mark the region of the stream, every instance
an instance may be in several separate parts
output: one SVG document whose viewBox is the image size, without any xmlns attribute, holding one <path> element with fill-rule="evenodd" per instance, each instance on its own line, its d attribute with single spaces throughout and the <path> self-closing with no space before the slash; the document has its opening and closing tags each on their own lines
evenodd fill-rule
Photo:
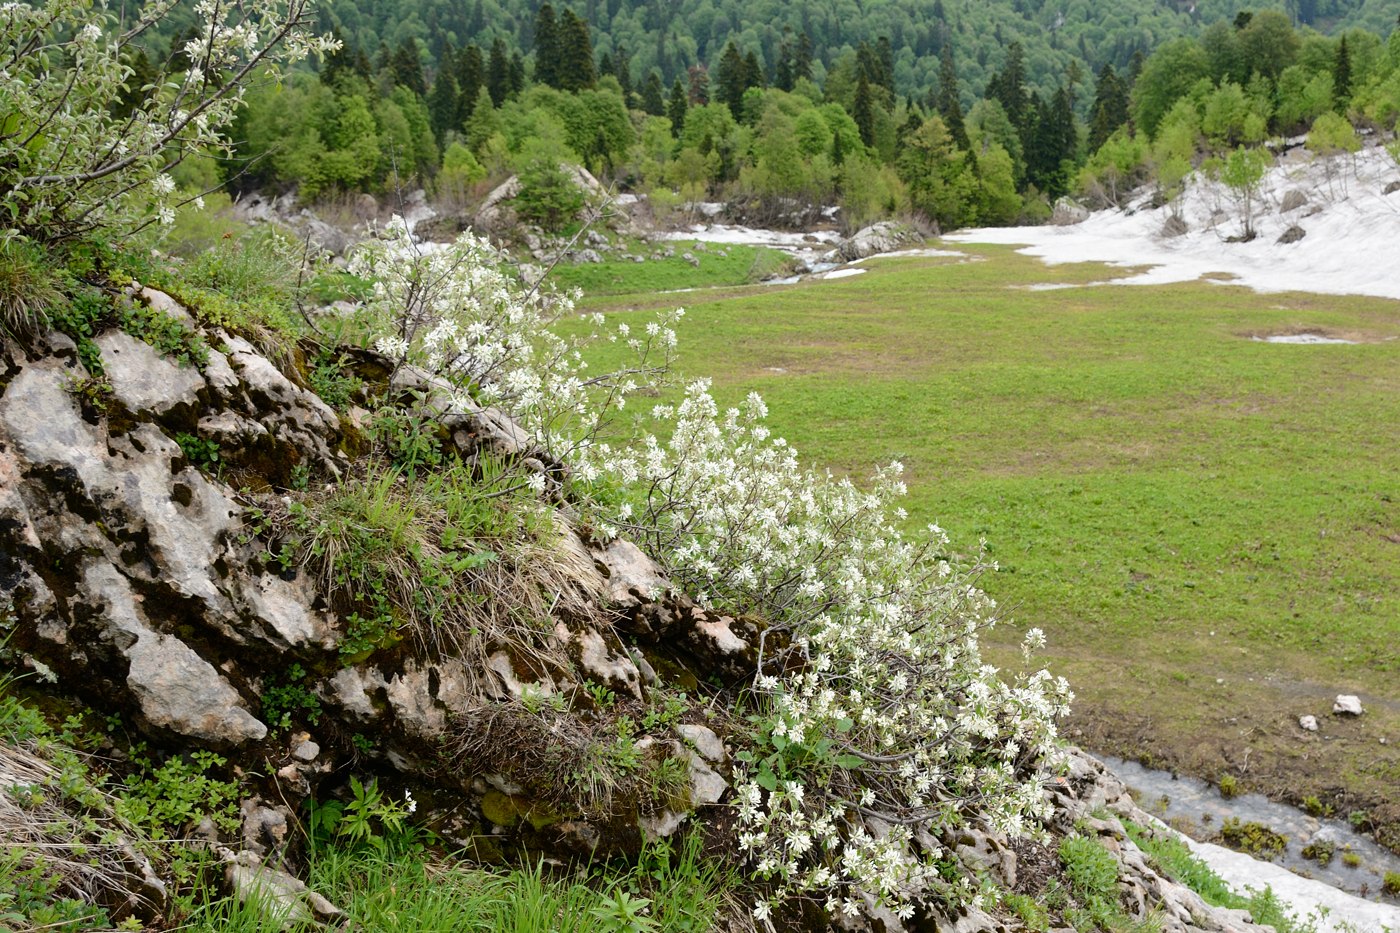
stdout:
<svg viewBox="0 0 1400 933">
<path fill-rule="evenodd" d="M 1192 850 L 1237 890 L 1268 885 L 1304 917 L 1320 905 L 1329 908 L 1328 922 L 1319 924 L 1319 929 L 1344 929 L 1330 921 L 1345 921 L 1363 930 L 1400 929 L 1400 900 L 1381 895 L 1385 872 L 1400 873 L 1400 858 L 1356 831 L 1343 819 L 1314 817 L 1290 806 L 1276 803 L 1259 794 L 1245 794 L 1226 800 L 1215 786 L 1201 780 L 1145 767 L 1138 763 L 1100 755 L 1105 764 L 1130 788 L 1141 807 L 1195 840 L 1215 839 L 1224 820 L 1232 818 L 1244 823 L 1259 823 L 1288 838 L 1286 847 L 1271 863 L 1249 858 L 1205 841 L 1193 843 Z M 1331 844 L 1334 853 L 1327 866 L 1303 857 L 1303 848 L 1315 843 Z M 1359 863 L 1348 865 L 1348 853 L 1359 858 Z"/>
</svg>

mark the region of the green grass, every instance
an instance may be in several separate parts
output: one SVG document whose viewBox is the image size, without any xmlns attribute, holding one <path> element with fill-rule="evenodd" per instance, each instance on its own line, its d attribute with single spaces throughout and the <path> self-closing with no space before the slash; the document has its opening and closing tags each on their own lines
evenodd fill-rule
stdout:
<svg viewBox="0 0 1400 933">
<path fill-rule="evenodd" d="M 557 287 L 566 289 L 579 288 L 590 296 L 656 292 L 695 288 L 709 288 L 755 284 L 771 274 L 785 271 L 788 259 L 784 253 L 769 248 L 737 245 L 719 246 L 707 244 L 704 251 L 694 251 L 695 241 L 682 240 L 663 244 L 631 244 L 632 252 L 649 257 L 654 251 L 668 247 L 673 248 L 676 256 L 639 263 L 611 259 L 595 264 L 561 264 L 555 267 L 550 280 Z M 689 250 L 700 262 L 698 269 L 680 257 Z M 722 249 L 728 256 L 717 255 Z"/>
<path fill-rule="evenodd" d="M 1335 724 L 1340 754 L 1327 775 L 1312 775 L 1294 753 L 1297 716 L 1353 688 L 1375 697 L 1400 695 L 1400 475 L 1393 466 L 1400 422 L 1400 318 L 1395 301 L 1297 294 L 1267 295 L 1208 283 L 1031 291 L 1012 287 L 1044 282 L 1086 283 L 1122 273 L 1091 264 L 1049 268 L 1004 248 L 975 247 L 976 263 L 922 258 L 872 263 L 861 277 L 737 295 L 724 291 L 592 298 L 587 309 L 622 314 L 684 304 L 679 365 L 687 376 L 711 376 L 723 403 L 756 389 L 769 404 L 773 429 L 793 442 L 809 461 L 864 477 L 877 463 L 898 457 L 907 466 L 909 524 L 942 523 L 965 554 L 983 537 L 1001 568 L 982 582 L 1017 624 L 993 641 L 1010 646 L 1022 626 L 1039 625 L 1051 635 L 1051 665 L 1070 677 L 1080 695 L 1078 727 L 1098 747 L 1146 751 L 1202 774 L 1219 773 L 1222 751 L 1251 736 L 1251 785 L 1276 794 L 1341 782 L 1383 801 L 1400 773 L 1400 754 L 1375 742 L 1400 721 L 1400 709 L 1376 704 L 1356 723 Z M 1323 328 L 1367 341 L 1355 346 L 1290 346 L 1250 341 L 1251 335 L 1304 327 Z"/>
</svg>

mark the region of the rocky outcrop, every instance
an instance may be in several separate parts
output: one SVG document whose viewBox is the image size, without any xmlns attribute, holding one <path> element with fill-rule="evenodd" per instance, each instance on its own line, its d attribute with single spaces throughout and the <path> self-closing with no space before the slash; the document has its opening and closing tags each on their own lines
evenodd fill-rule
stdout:
<svg viewBox="0 0 1400 933">
<path fill-rule="evenodd" d="M 1054 204 L 1050 220 L 1051 224 L 1057 226 L 1068 226 L 1080 224 L 1089 218 L 1090 212 L 1086 207 L 1067 197 L 1061 197 Z"/>
<path fill-rule="evenodd" d="M 852 262 L 875 255 L 921 244 L 924 238 L 910 226 L 894 221 L 882 221 L 862 229 L 852 236 L 841 241 L 835 249 L 822 256 L 822 262 Z"/>
</svg>

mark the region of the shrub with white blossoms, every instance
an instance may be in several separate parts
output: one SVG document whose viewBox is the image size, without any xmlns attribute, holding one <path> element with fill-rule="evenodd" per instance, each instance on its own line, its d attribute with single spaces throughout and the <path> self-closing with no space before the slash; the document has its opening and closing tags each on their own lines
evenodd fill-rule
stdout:
<svg viewBox="0 0 1400 933">
<path fill-rule="evenodd" d="M 134 73 L 129 63 L 157 24 L 171 15 L 181 0 L 153 0 L 110 8 L 107 0 L 38 0 L 0 4 L 0 224 L 37 240 L 52 241 L 101 230 L 124 232 L 151 222 L 172 223 L 175 187 L 168 171 L 191 153 L 227 153 L 230 147 L 224 133 L 240 105 L 246 84 L 255 73 L 275 76 L 277 67 L 334 47 L 333 41 L 309 32 L 314 21 L 313 0 L 253 0 L 237 3 L 199 0 L 193 4 L 197 36 L 182 49 L 191 63 L 182 73 L 162 75 L 151 87 L 127 87 Z"/>
<path fill-rule="evenodd" d="M 975 895 L 939 878 L 937 832 L 975 818 L 1013 835 L 1031 831 L 1046 811 L 1041 784 L 1055 760 L 1056 717 L 1067 710 L 1069 686 L 1044 671 L 1007 683 L 979 657 L 978 632 L 991 623 L 995 604 L 942 555 L 948 539 L 933 525 L 924 541 L 909 540 L 897 527 L 905 514 L 891 504 L 904 490 L 899 463 L 878 472 L 871 491 L 801 467 L 794 451 L 765 428 L 766 408 L 755 394 L 740 408 L 720 412 L 705 382 L 696 382 L 677 406 L 656 409 L 663 436 L 647 436 L 636 450 L 591 449 L 599 467 L 649 492 L 642 507 L 623 505 L 617 524 L 665 562 L 676 583 L 718 609 L 759 615 L 767 624 L 754 686 L 759 708 L 755 746 L 735 776 L 742 845 L 759 876 L 773 883 L 773 896 L 755 909 L 761 919 L 776 902 L 797 893 L 824 896 L 831 911 L 854 912 L 863 896 L 909 915 L 913 897 Z M 1032 629 L 1026 650 L 1038 648 L 1043 636 Z"/>
<path fill-rule="evenodd" d="M 523 286 L 504 255 L 468 231 L 448 245 L 417 243 L 403 218 L 395 216 L 378 237 L 363 244 L 351 257 L 348 270 L 372 283 L 364 308 L 376 348 L 391 359 L 416 365 L 454 385 L 459 407 L 495 406 L 507 411 L 555 457 L 565 461 L 597 438 L 608 414 L 624 407 L 628 396 L 666 374 L 677 338 L 672 327 L 681 311 L 662 314 L 635 338 L 624 324 L 606 336 L 627 344 L 632 362 L 620 370 L 591 375 L 582 353 L 585 344 L 602 336 L 602 315 L 589 316 L 578 337 L 562 337 L 553 326 L 574 314 L 576 297 Z M 592 460 L 578 459 L 576 475 L 585 481 L 596 477 Z"/>
</svg>

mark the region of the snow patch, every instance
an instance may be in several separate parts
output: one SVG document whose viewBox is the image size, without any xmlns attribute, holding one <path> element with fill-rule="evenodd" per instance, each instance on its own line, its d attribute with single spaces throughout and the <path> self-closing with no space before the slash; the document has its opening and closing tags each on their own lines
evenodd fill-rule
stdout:
<svg viewBox="0 0 1400 933">
<path fill-rule="evenodd" d="M 869 270 L 858 268 L 843 268 L 825 273 L 821 278 L 827 280 L 845 278 L 861 275 Z"/>
<path fill-rule="evenodd" d="M 1331 337 L 1318 334 L 1304 333 L 1298 334 L 1259 336 L 1252 337 L 1253 341 L 1277 344 L 1339 344 L 1356 345 L 1357 341 Z"/>
<path fill-rule="evenodd" d="M 1194 281 L 1221 272 L 1235 277 L 1228 284 L 1244 285 L 1260 292 L 1301 291 L 1330 294 L 1351 294 L 1400 299 L 1400 277 L 1394 273 L 1400 239 L 1400 205 L 1379 193 L 1400 175 L 1393 160 L 1382 148 L 1372 147 L 1355 156 L 1275 164 L 1262 183 L 1255 221 L 1257 236 L 1250 242 L 1227 243 L 1227 238 L 1240 233 L 1239 209 L 1226 187 L 1194 174 L 1180 204 L 1189 232 L 1173 238 L 1161 235 L 1170 208 L 1150 206 L 1150 195 L 1145 192 L 1125 209 L 1099 210 L 1079 225 L 976 229 L 945 237 L 951 242 L 1017 245 L 1049 264 L 1096 261 L 1124 267 L 1150 267 L 1111 284 L 1154 285 Z M 1307 196 L 1309 205 L 1285 215 L 1279 210 L 1285 193 L 1296 188 Z M 1275 242 L 1294 223 L 1306 229 L 1307 237 L 1290 245 Z"/>
</svg>

